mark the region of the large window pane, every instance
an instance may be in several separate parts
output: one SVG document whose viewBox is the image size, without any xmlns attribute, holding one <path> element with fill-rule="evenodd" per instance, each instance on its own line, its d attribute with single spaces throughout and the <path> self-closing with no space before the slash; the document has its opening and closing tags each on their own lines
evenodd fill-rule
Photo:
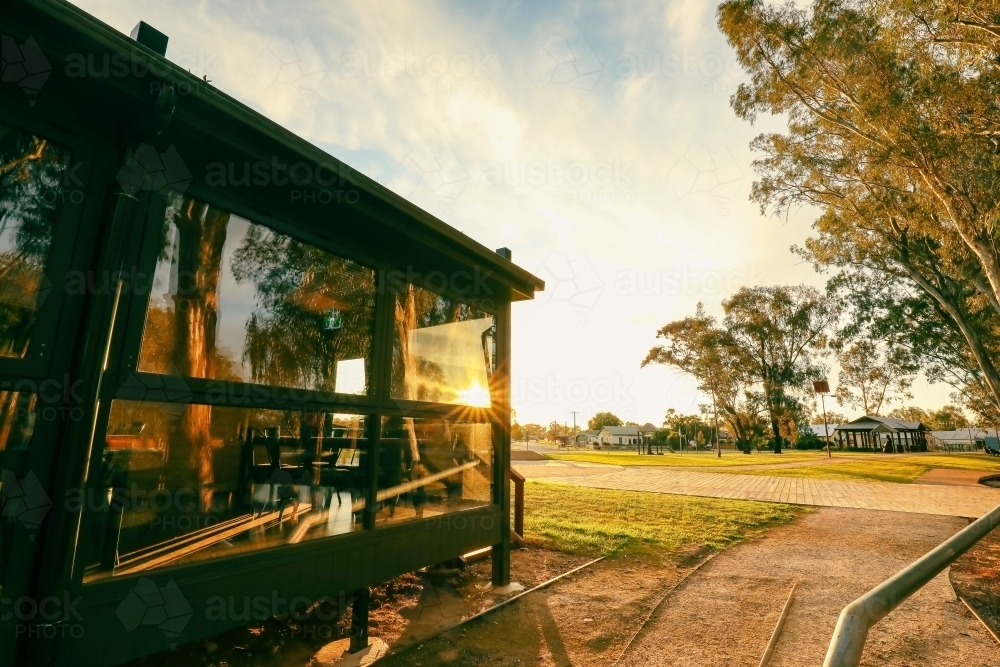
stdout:
<svg viewBox="0 0 1000 667">
<path fill-rule="evenodd" d="M 396 297 L 395 322 L 392 374 L 392 398 L 481 407 L 491 407 L 489 380 L 495 364 L 494 338 L 495 334 L 495 321 L 492 315 L 460 302 L 411 285 Z"/>
<path fill-rule="evenodd" d="M 374 318 L 375 271 L 193 199 L 174 195 L 167 209 L 161 249 L 148 308 L 139 365 L 142 371 L 352 394 L 367 394 Z"/>
<path fill-rule="evenodd" d="M 367 469 L 367 441 L 364 416 L 326 413 L 115 401 L 111 410 L 100 479 L 86 500 L 94 515 L 87 541 L 85 581 L 294 543 L 360 529 Z"/>
<path fill-rule="evenodd" d="M 45 277 L 45 268 L 60 207 L 65 195 L 64 174 L 69 161 L 68 152 L 53 145 L 47 140 L 18 131 L 0 122 L 0 357 L 26 357 L 33 336 L 37 312 L 42 298 L 50 286 Z"/>
<path fill-rule="evenodd" d="M 381 523 L 440 515 L 445 513 L 489 505 L 492 498 L 492 463 L 493 459 L 492 430 L 490 424 L 454 420 L 393 417 L 384 420 L 380 445 L 376 523 Z"/>
<path fill-rule="evenodd" d="M 28 454 L 37 416 L 37 395 L 30 392 L 0 391 L 0 586 L 5 576 L 14 536 L 21 529 L 32 539 L 52 504 L 34 471 L 28 469 Z"/>
</svg>

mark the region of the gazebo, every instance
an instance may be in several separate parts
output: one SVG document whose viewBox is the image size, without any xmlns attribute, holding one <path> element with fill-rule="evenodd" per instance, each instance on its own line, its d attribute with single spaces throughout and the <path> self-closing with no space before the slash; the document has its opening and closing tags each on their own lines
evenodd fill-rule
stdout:
<svg viewBox="0 0 1000 667">
<path fill-rule="evenodd" d="M 511 303 L 531 299 L 545 283 L 512 262 L 510 250 L 486 247 L 167 59 L 167 36 L 140 22 L 129 38 L 63 0 L 16 0 L 0 5 L 4 64 L 0 113 L 0 543 L 0 664 L 112 666 L 279 614 L 354 612 L 352 649 L 366 645 L 368 588 L 413 570 L 492 547 L 494 585 L 509 584 Z"/>
<path fill-rule="evenodd" d="M 893 418 L 868 415 L 837 426 L 833 433 L 838 445 L 889 452 L 927 452 L 926 426 L 919 422 L 909 422 Z"/>
</svg>

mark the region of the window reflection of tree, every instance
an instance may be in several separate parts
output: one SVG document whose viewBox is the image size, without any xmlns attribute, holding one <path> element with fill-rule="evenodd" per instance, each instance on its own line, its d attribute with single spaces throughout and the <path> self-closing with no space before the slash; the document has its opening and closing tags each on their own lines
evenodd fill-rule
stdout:
<svg viewBox="0 0 1000 667">
<path fill-rule="evenodd" d="M 369 358 L 374 314 L 375 275 L 372 270 L 286 236 L 252 225 L 239 249 L 232 256 L 232 273 L 239 283 L 253 282 L 259 304 L 247 324 L 246 342 L 243 358 L 250 368 L 252 381 L 270 385 L 304 387 L 332 393 L 336 387 L 337 360 Z M 325 318 L 333 311 L 340 311 L 341 320 L 338 328 L 326 327 Z"/>
<path fill-rule="evenodd" d="M 279 386 L 300 387 L 330 392 L 336 388 L 337 360 L 369 357 L 374 309 L 374 272 L 355 263 L 252 224 L 240 246 L 232 255 L 230 266 L 236 282 L 253 284 L 257 305 L 247 323 L 242 360 L 249 368 L 251 382 Z M 169 201 L 163 234 L 161 260 L 171 259 L 175 265 L 177 283 L 171 309 L 149 304 L 139 367 L 144 371 L 177 374 L 188 377 L 239 380 L 233 361 L 216 344 L 219 313 L 219 285 L 230 213 L 193 199 L 175 196 Z M 213 474 L 212 409 L 209 405 L 186 405 L 171 438 L 169 457 L 177 484 L 197 484 L 202 490 L 204 506 L 210 504 Z M 272 424 L 296 432 L 305 418 L 312 433 L 321 426 L 316 415 L 290 418 L 293 423 Z M 324 319 L 334 308 L 341 313 L 340 328 L 324 328 Z M 174 258 L 169 257 L 171 222 L 177 231 Z"/>
<path fill-rule="evenodd" d="M 52 240 L 53 227 L 62 198 L 62 182 L 68 155 L 45 140 L 19 132 L 0 124 L 0 356 L 24 357 L 27 352 L 37 304 L 37 296 L 43 280 L 44 266 Z"/>
<path fill-rule="evenodd" d="M 178 231 L 176 249 L 177 288 L 173 298 L 174 303 L 173 334 L 174 340 L 172 362 L 180 375 L 195 378 L 216 378 L 216 335 L 218 320 L 218 290 L 223 252 L 230 213 L 191 198 L 187 198 L 173 211 L 172 220 Z M 211 427 L 212 409 L 209 405 L 189 404 L 181 414 L 177 430 L 170 442 L 169 461 L 175 483 L 201 489 L 203 507 L 207 507 L 211 500 L 209 488 L 213 480 Z"/>
<path fill-rule="evenodd" d="M 371 348 L 374 316 L 375 272 L 351 261 L 252 224 L 241 245 L 232 256 L 232 273 L 239 283 L 253 282 L 258 304 L 247 324 L 243 359 L 249 365 L 252 381 L 269 385 L 303 387 L 331 393 L 337 389 L 337 361 L 348 359 L 369 359 Z M 320 413 L 303 412 L 301 428 L 304 440 L 313 443 L 315 459 L 320 457 L 321 441 L 312 437 L 322 432 L 324 419 Z M 326 318 L 334 311 L 339 311 L 339 326 L 332 327 Z M 314 470 L 314 481 L 319 482 L 319 467 Z"/>
</svg>

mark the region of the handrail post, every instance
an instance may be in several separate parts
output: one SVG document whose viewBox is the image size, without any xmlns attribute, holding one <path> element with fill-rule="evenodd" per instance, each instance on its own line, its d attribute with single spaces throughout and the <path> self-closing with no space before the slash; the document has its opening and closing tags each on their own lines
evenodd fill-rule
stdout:
<svg viewBox="0 0 1000 667">
<path fill-rule="evenodd" d="M 824 663 L 824 667 L 858 667 L 870 628 L 896 608 L 905 600 L 931 580 L 1000 524 L 1000 504 L 992 510 L 938 546 L 916 561 L 849 604 L 841 611 Z"/>
<path fill-rule="evenodd" d="M 511 467 L 510 477 L 514 484 L 514 531 L 520 538 L 524 538 L 524 491 L 525 477 Z"/>
</svg>

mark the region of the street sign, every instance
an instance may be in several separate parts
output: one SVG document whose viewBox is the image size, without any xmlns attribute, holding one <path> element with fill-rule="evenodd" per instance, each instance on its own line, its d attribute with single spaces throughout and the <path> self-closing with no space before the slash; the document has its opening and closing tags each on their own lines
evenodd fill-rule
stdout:
<svg viewBox="0 0 1000 667">
<path fill-rule="evenodd" d="M 816 393 L 830 393 L 829 385 L 827 380 L 813 381 L 814 391 Z"/>
</svg>

